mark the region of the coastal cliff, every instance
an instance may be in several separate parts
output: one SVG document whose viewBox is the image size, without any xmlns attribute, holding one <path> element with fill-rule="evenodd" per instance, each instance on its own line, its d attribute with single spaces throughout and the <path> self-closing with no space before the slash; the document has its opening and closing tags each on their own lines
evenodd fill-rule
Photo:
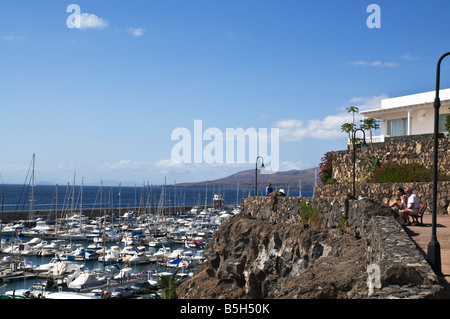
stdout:
<svg viewBox="0 0 450 319">
<path fill-rule="evenodd" d="M 406 298 L 441 298 L 442 290 L 436 276 L 419 251 L 406 234 L 396 213 L 387 206 L 372 200 L 357 201 L 346 198 L 338 199 L 306 199 L 278 197 L 255 197 L 242 200 L 242 213 L 231 218 L 216 232 L 205 253 L 207 260 L 195 273 L 194 277 L 177 288 L 178 298 L 219 298 L 259 299 L 296 298 L 307 299 L 330 298 L 346 299 L 399 297 Z M 367 267 L 372 264 L 378 265 L 380 270 L 380 285 L 375 291 L 369 288 Z M 302 209 L 315 208 L 316 220 L 299 219 Z"/>
</svg>

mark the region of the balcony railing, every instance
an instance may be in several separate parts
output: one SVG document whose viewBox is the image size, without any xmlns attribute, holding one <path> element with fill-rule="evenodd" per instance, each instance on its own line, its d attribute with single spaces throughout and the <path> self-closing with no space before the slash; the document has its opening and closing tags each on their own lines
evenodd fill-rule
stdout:
<svg viewBox="0 0 450 319">
<path fill-rule="evenodd" d="M 373 143 L 381 143 L 385 142 L 385 138 L 390 136 L 380 135 L 378 136 L 372 136 L 372 140 L 371 142 L 370 136 L 366 136 L 366 143 L 368 144 L 372 142 Z M 348 144 L 352 144 L 352 143 L 350 139 L 348 139 Z M 362 138 L 359 139 L 362 140 Z"/>
</svg>

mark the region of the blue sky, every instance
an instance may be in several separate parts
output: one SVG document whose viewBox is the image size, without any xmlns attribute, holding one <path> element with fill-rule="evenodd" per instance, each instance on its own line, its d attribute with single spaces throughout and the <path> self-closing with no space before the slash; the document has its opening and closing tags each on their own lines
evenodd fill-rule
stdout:
<svg viewBox="0 0 450 319">
<path fill-rule="evenodd" d="M 97 183 L 101 180 L 133 184 L 145 182 L 155 184 L 196 181 L 216 179 L 255 166 L 253 158 L 245 164 L 175 163 L 170 152 L 178 142 L 170 137 L 175 128 L 194 129 L 194 120 L 202 120 L 203 129 L 216 128 L 224 132 L 228 128 L 279 128 L 279 171 L 316 167 L 325 152 L 346 149 L 346 134 L 339 131 L 341 124 L 352 121 L 345 108 L 354 104 L 362 110 L 378 107 L 380 99 L 434 90 L 435 71 L 438 58 L 450 49 L 450 3 L 445 0 L 419 1 L 398 1 L 324 0 L 320 1 L 260 0 L 225 1 L 221 0 L 108 1 L 98 0 L 47 0 L 41 1 L 1 0 L 0 5 L 0 104 L 1 108 L 0 129 L 2 137 L 0 163 L 1 183 L 23 183 L 33 154 L 37 156 L 37 180 L 58 183 L 72 182 L 74 173 L 86 183 Z M 380 7 L 381 28 L 368 28 L 366 20 L 372 14 L 365 9 L 372 3 Z M 67 20 L 73 11 L 67 12 L 69 4 L 76 4 L 81 10 L 81 28 L 68 28 Z M 441 88 L 450 87 L 450 63 L 442 66 Z"/>
</svg>

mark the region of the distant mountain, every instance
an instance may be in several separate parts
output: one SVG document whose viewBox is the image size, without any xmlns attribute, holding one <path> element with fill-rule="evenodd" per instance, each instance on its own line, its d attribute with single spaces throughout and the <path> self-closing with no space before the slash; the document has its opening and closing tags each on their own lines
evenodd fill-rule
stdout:
<svg viewBox="0 0 450 319">
<path fill-rule="evenodd" d="M 299 170 L 294 170 L 279 172 L 272 174 L 261 174 L 260 170 L 258 170 L 258 189 L 262 189 L 266 187 L 269 182 L 273 184 L 271 185 L 276 189 L 284 188 L 297 189 L 299 188 L 299 183 L 301 183 L 302 190 L 313 190 L 315 183 L 315 174 L 317 170 L 316 168 L 309 168 L 311 169 Z M 249 188 L 250 189 L 254 189 L 255 179 L 255 169 L 243 171 L 224 178 L 208 181 L 192 183 L 187 183 L 177 184 L 178 186 L 189 187 L 206 187 L 206 182 L 209 187 L 232 188 L 236 188 L 238 184 L 241 189 Z M 316 179 L 319 184 L 321 179 Z"/>
</svg>

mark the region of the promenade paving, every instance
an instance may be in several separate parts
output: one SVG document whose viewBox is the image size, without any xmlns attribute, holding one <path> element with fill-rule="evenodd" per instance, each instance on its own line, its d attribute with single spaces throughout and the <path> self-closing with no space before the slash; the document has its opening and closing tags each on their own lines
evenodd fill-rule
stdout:
<svg viewBox="0 0 450 319">
<path fill-rule="evenodd" d="M 444 289 L 446 299 L 450 299 L 450 215 L 438 215 L 436 219 L 436 234 L 441 250 L 441 266 L 442 276 L 439 276 L 439 280 Z M 407 232 L 411 238 L 423 252 L 426 256 L 428 248 L 428 244 L 430 240 L 432 232 L 432 214 L 424 214 L 423 219 L 423 225 L 407 226 Z"/>
</svg>

